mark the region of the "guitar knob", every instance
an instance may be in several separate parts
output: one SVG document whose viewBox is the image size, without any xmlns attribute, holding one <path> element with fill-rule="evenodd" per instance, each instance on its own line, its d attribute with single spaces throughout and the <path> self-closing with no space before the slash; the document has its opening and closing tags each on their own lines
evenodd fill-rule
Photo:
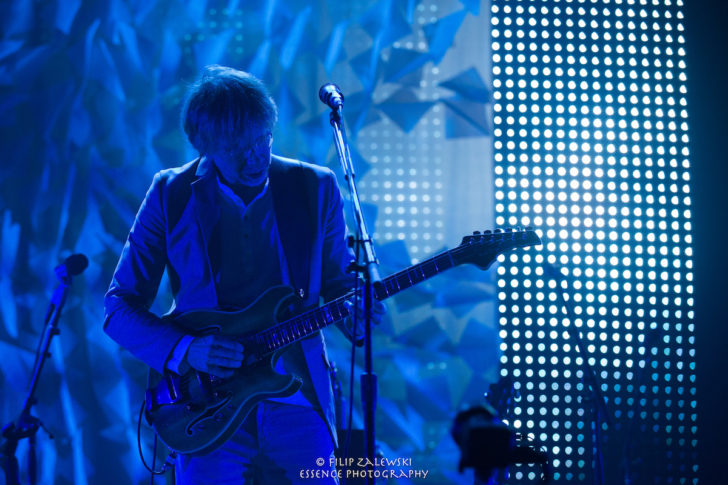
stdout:
<svg viewBox="0 0 728 485">
<path fill-rule="evenodd" d="M 473 235 L 479 235 L 482 233 L 479 231 L 475 231 L 474 230 Z"/>
<path fill-rule="evenodd" d="M 490 230 L 485 230 L 484 233 L 486 235 L 492 234 L 492 231 Z"/>
<path fill-rule="evenodd" d="M 498 234 L 503 232 L 502 229 L 498 228 L 494 230 L 494 233 Z"/>
<path fill-rule="evenodd" d="M 507 228 L 505 228 L 505 232 L 509 232 L 507 233 L 513 232 L 513 229 L 509 227 Z"/>
</svg>

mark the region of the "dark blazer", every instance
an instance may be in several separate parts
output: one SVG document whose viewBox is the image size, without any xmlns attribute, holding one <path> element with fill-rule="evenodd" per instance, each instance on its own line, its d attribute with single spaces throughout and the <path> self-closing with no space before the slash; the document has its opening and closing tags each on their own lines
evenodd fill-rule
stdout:
<svg viewBox="0 0 728 485">
<path fill-rule="evenodd" d="M 162 372 L 173 349 L 186 332 L 149 311 L 158 289 L 163 272 L 167 270 L 175 301 L 168 314 L 173 315 L 191 310 L 217 307 L 215 276 L 225 257 L 208 251 L 220 213 L 215 199 L 218 188 L 214 168 L 209 160 L 202 158 L 177 168 L 164 170 L 156 174 L 134 221 L 105 299 L 105 332 L 119 344 L 158 372 Z M 326 300 L 340 295 L 353 284 L 352 276 L 346 273 L 346 267 L 353 258 L 347 246 L 342 199 L 333 173 L 328 169 L 273 155 L 270 172 L 270 183 L 278 227 L 288 266 L 288 277 L 297 294 L 303 296 L 305 306 L 316 306 L 322 296 Z M 323 416 L 336 443 L 335 418 L 327 354 L 323 336 L 319 333 L 316 337 L 303 340 L 301 344 Z"/>
</svg>

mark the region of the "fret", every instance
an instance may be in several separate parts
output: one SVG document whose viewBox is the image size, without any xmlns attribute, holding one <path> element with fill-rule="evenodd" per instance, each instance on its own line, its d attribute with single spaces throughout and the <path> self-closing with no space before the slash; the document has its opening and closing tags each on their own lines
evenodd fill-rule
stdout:
<svg viewBox="0 0 728 485">
<path fill-rule="evenodd" d="M 386 280 L 382 281 L 382 284 L 374 287 L 374 293 L 376 296 L 378 301 L 379 300 L 383 300 L 387 297 L 391 295 L 387 287 L 388 284 L 392 284 L 388 277 Z M 379 290 L 383 290 L 385 294 L 381 295 Z"/>
<path fill-rule="evenodd" d="M 419 282 L 416 279 L 418 275 L 416 271 L 414 273 L 414 278 L 413 280 L 412 271 L 413 271 L 411 267 L 410 269 L 407 270 L 407 273 L 411 286 Z"/>
<path fill-rule="evenodd" d="M 401 290 L 404 285 L 404 288 L 409 288 L 412 284 L 411 280 L 410 280 L 408 275 L 405 271 L 404 273 L 398 273 L 395 280 L 397 284 L 398 290 L 402 291 Z"/>
<path fill-rule="evenodd" d="M 433 264 L 432 260 L 426 260 L 419 265 L 422 273 L 426 279 L 430 278 L 436 274 L 437 274 L 437 269 Z"/>
<path fill-rule="evenodd" d="M 344 297 L 339 298 L 330 303 L 333 310 L 334 308 L 337 314 L 334 314 L 336 321 L 340 320 L 344 318 L 349 315 L 345 302 L 346 301 Z"/>
<path fill-rule="evenodd" d="M 282 333 L 279 328 L 274 328 L 274 332 L 273 333 L 275 337 L 276 341 L 276 346 L 278 347 L 282 347 L 283 345 L 283 338 Z"/>
<path fill-rule="evenodd" d="M 332 302 L 331 304 L 327 305 L 327 307 L 331 308 L 331 313 L 335 321 L 337 321 L 343 318 L 342 312 L 337 303 L 338 302 Z"/>
<path fill-rule="evenodd" d="M 281 342 L 282 342 L 281 346 L 285 346 L 289 342 L 288 335 L 287 335 L 285 327 L 279 327 L 278 331 L 281 336 Z"/>
<path fill-rule="evenodd" d="M 320 309 L 318 309 L 311 313 L 313 314 L 315 324 L 317 329 L 322 329 L 325 325 L 325 321 L 324 323 L 320 322 L 323 317 L 322 313 L 321 313 Z"/>
<path fill-rule="evenodd" d="M 442 270 L 448 269 L 456 265 L 452 259 L 451 250 L 444 253 L 432 259 L 437 263 L 439 259 L 438 267 L 439 271 L 444 271 Z M 449 266 L 446 265 L 449 263 Z"/>
<path fill-rule="evenodd" d="M 377 285 L 373 287 L 374 293 L 374 297 L 378 300 L 383 300 L 390 296 L 390 293 L 387 291 L 386 286 L 388 279 L 383 281 L 381 285 Z"/>
</svg>

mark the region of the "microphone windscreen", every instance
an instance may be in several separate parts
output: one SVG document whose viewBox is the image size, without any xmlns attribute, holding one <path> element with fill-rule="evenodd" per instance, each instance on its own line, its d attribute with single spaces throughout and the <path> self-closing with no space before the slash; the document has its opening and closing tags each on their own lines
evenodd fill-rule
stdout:
<svg viewBox="0 0 728 485">
<path fill-rule="evenodd" d="M 334 83 L 329 83 L 322 86 L 319 91 L 319 97 L 322 102 L 328 106 L 333 109 L 337 109 L 343 105 L 344 97 L 340 89 Z"/>
<path fill-rule="evenodd" d="M 64 263 L 67 271 L 70 276 L 74 276 L 79 274 L 83 272 L 88 266 L 89 260 L 84 254 L 78 253 L 70 256 L 65 259 Z"/>
</svg>

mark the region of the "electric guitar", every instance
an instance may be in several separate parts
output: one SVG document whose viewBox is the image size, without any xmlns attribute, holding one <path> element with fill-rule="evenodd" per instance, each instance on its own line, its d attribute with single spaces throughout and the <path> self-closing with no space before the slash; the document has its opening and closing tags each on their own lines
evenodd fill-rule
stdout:
<svg viewBox="0 0 728 485">
<path fill-rule="evenodd" d="M 192 369 L 183 375 L 167 372 L 162 375 L 152 369 L 145 397 L 145 415 L 161 439 L 171 449 L 182 454 L 201 455 L 213 451 L 224 443 L 239 427 L 252 409 L 263 399 L 291 396 L 301 387 L 301 379 L 295 376 L 280 374 L 274 370 L 275 363 L 287 346 L 347 317 L 353 292 L 290 318 L 284 316 L 298 299 L 291 287 L 276 286 L 267 290 L 245 309 L 232 312 L 213 310 L 190 311 L 173 317 L 174 323 L 190 330 L 197 335 L 216 333 L 231 336 L 244 345 L 244 363 L 230 378 L 221 378 Z M 381 301 L 453 267 L 469 263 L 486 270 L 502 252 L 516 248 L 541 244 L 537 234 L 532 230 L 497 230 L 465 236 L 460 245 L 390 276 L 373 285 L 374 298 Z M 198 322 L 204 322 L 208 325 L 201 330 Z"/>
</svg>

